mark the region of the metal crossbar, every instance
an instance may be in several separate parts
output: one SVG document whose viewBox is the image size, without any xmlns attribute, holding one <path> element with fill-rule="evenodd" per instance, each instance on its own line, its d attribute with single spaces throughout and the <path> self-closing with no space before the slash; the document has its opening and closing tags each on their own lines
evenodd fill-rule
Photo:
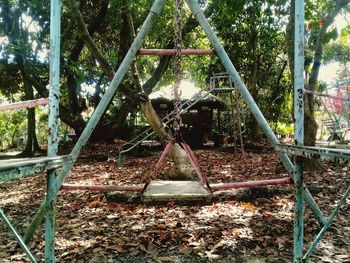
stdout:
<svg viewBox="0 0 350 263">
<path fill-rule="evenodd" d="M 5 181 L 12 180 L 33 175 L 47 170 L 56 169 L 73 162 L 72 156 L 68 155 L 63 155 L 65 156 L 47 157 L 23 158 L 18 159 L 6 160 L 0 160 L 0 181 Z"/>
<path fill-rule="evenodd" d="M 141 56 L 149 55 L 166 56 L 170 56 L 175 54 L 175 53 L 174 49 L 140 49 L 138 53 L 138 55 L 143 55 Z M 179 53 L 179 55 L 214 55 L 214 50 L 208 49 L 182 49 Z"/>
<path fill-rule="evenodd" d="M 33 108 L 39 105 L 46 105 L 49 103 L 49 99 L 47 98 L 40 98 L 40 99 L 24 101 L 20 102 L 13 103 L 2 105 L 0 105 L 0 111 L 4 111 L 11 110 L 29 108 Z"/>
<path fill-rule="evenodd" d="M 280 152 L 283 152 L 289 155 L 292 155 L 301 157 L 319 159 L 329 161 L 337 163 L 348 163 L 350 160 L 350 150 L 341 149 L 327 148 L 316 147 L 308 146 L 302 146 L 282 144 L 275 145 L 275 149 Z"/>
</svg>

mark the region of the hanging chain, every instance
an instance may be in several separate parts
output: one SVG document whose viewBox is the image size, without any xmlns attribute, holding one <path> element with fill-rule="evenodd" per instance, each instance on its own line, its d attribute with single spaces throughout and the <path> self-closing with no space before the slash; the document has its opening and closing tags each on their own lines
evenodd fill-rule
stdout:
<svg viewBox="0 0 350 263">
<path fill-rule="evenodd" d="M 174 61 L 174 113 L 175 115 L 173 127 L 175 132 L 175 137 L 179 138 L 179 132 L 181 124 L 181 114 L 180 116 L 181 108 L 181 92 L 180 88 L 181 76 L 181 61 L 182 39 L 182 20 L 183 4 L 183 0 L 175 0 L 176 5 L 175 7 L 174 30 L 175 31 L 174 38 L 174 54 L 175 52 Z"/>
</svg>

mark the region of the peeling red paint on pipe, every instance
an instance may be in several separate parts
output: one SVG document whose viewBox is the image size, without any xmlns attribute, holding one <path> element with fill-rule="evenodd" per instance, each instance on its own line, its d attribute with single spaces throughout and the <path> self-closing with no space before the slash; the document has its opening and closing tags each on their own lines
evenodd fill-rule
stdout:
<svg viewBox="0 0 350 263">
<path fill-rule="evenodd" d="M 174 49 L 140 49 L 138 53 L 138 55 L 147 55 L 168 56 L 176 54 Z M 214 50 L 210 49 L 183 49 L 180 51 L 180 55 L 214 55 Z"/>
<path fill-rule="evenodd" d="M 275 185 L 283 185 L 292 184 L 292 181 L 290 177 L 285 177 L 283 178 L 279 178 L 266 180 L 250 181 L 246 182 L 228 183 L 215 184 L 211 184 L 210 187 L 213 191 L 226 190 L 242 188 L 260 187 L 264 186 Z"/>
<path fill-rule="evenodd" d="M 122 186 L 102 185 L 86 185 L 68 184 L 63 184 L 61 188 L 61 190 L 75 191 L 79 190 L 94 191 L 104 191 L 108 192 L 117 191 L 136 192 L 142 192 L 144 185 L 126 185 Z"/>
<path fill-rule="evenodd" d="M 40 99 L 25 101 L 21 102 L 13 103 L 2 105 L 0 105 L 0 111 L 12 110 L 19 109 L 29 108 L 33 108 L 38 105 L 46 105 L 49 103 L 49 99 L 47 98 L 40 98 Z"/>
</svg>

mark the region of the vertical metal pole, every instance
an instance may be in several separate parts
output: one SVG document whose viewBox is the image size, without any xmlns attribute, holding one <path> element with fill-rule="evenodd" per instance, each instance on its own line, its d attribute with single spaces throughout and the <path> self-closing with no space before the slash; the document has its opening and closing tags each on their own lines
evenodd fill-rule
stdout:
<svg viewBox="0 0 350 263">
<path fill-rule="evenodd" d="M 304 145 L 304 0 L 295 0 L 295 24 L 294 47 L 294 111 L 295 125 L 294 129 L 295 143 L 297 145 Z M 294 176 L 295 192 L 294 224 L 294 236 L 293 259 L 293 263 L 302 262 L 303 254 L 303 216 L 304 212 L 303 197 L 303 162 L 302 158 L 298 157 L 296 159 Z"/>
<path fill-rule="evenodd" d="M 241 79 L 238 73 L 230 59 L 209 24 L 196 0 L 186 0 L 192 12 L 196 17 L 198 21 L 214 48 L 217 54 L 220 58 L 222 63 L 231 77 L 234 81 L 235 85 L 240 89 L 242 96 L 245 101 L 267 137 L 269 138 L 273 146 L 280 143 L 277 138 L 248 90 L 244 83 Z M 313 213 L 319 222 L 323 224 L 326 222 L 321 211 L 310 193 L 306 187 L 305 189 L 305 199 L 312 210 Z M 293 175 L 294 173 L 294 165 L 286 154 L 278 154 L 288 172 Z"/>
<path fill-rule="evenodd" d="M 114 96 L 130 65 L 132 61 L 135 57 L 143 42 L 143 41 L 150 31 L 166 0 L 156 0 L 153 5 L 142 27 L 139 31 L 135 39 L 128 52 L 113 78 L 108 88 L 94 112 L 78 140 L 71 153 L 71 154 L 75 162 L 82 148 L 88 140 L 97 124 Z M 24 237 L 24 241 L 28 243 L 41 221 L 46 211 L 46 199 L 42 203 L 35 216 Z M 73 163 L 63 167 L 56 180 L 56 193 L 57 193 L 74 164 Z"/>
<path fill-rule="evenodd" d="M 60 14 L 61 4 L 60 0 L 51 0 L 50 10 L 50 80 L 49 103 L 49 127 L 48 150 L 47 155 L 50 157 L 57 155 L 58 145 L 58 125 L 59 101 L 60 57 Z M 55 262 L 55 222 L 57 189 L 56 188 L 56 170 L 49 170 L 47 173 L 47 185 L 46 208 L 47 209 L 45 224 L 45 262 Z"/>
</svg>

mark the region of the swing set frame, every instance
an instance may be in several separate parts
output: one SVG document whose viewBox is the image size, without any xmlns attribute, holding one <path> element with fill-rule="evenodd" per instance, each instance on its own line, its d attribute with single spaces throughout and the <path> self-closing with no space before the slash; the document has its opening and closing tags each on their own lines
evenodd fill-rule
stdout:
<svg viewBox="0 0 350 263">
<path fill-rule="evenodd" d="M 320 157 L 330 160 L 350 161 L 350 151 L 334 150 L 326 148 L 304 147 L 304 74 L 304 0 L 295 0 L 295 69 L 294 106 L 295 128 L 295 145 L 281 145 L 239 75 L 216 35 L 209 24 L 196 0 L 185 0 L 188 6 L 207 36 L 216 54 L 220 59 L 251 111 L 276 150 L 279 156 L 294 182 L 295 192 L 294 235 L 293 262 L 302 262 L 308 259 L 312 253 L 337 214 L 346 201 L 350 193 L 350 186 L 329 217 L 325 218 L 312 196 L 303 182 L 303 158 Z M 68 157 L 68 160 L 61 163 L 62 169 L 56 174 L 56 166 L 47 166 L 47 194 L 22 239 L 18 233 L 5 216 L 4 212 L 0 209 L 0 216 L 28 256 L 31 262 L 36 262 L 36 258 L 31 254 L 27 245 L 44 217 L 46 218 L 45 229 L 45 262 L 55 262 L 55 214 L 57 195 L 77 159 L 82 148 L 87 142 L 97 124 L 114 96 L 130 65 L 140 49 L 143 41 L 149 32 L 153 24 L 160 13 L 164 4 L 168 0 L 155 0 L 145 21 L 123 61 L 114 76 L 107 90 Z M 60 20 L 61 0 L 51 0 L 50 55 L 50 101 L 48 158 L 61 158 L 56 156 L 58 143 L 57 136 L 58 102 L 59 98 L 60 38 Z M 304 201 L 308 204 L 317 220 L 323 226 L 304 256 L 303 252 Z M 36 173 L 36 169 L 21 169 L 25 167 L 35 167 L 43 163 L 41 159 L 25 165 L 21 162 L 13 163 L 11 173 L 16 178 Z M 6 167 L 0 164 L 0 180 L 8 180 Z M 291 161 L 288 155 L 294 156 L 295 162 Z M 128 190 L 136 190 L 132 188 Z"/>
</svg>

